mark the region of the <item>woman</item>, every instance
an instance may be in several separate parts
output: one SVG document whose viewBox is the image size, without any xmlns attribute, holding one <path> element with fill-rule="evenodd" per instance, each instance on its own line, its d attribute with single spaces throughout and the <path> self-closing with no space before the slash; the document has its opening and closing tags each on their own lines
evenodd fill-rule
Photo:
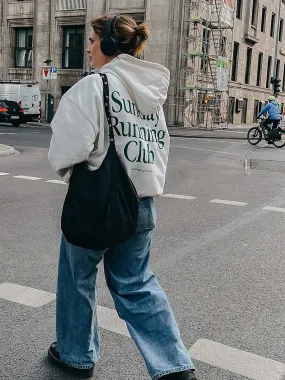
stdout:
<svg viewBox="0 0 285 380">
<path fill-rule="evenodd" d="M 138 59 L 144 51 L 149 34 L 148 27 L 144 24 L 138 26 L 131 17 L 118 15 L 113 17 L 105 16 L 92 20 L 93 31 L 87 51 L 94 69 L 107 75 L 110 88 L 110 107 L 117 151 L 129 175 L 135 186 L 140 199 L 138 222 L 136 234 L 127 241 L 104 251 L 93 251 L 71 245 L 63 235 L 60 252 L 57 297 L 57 342 L 50 346 L 48 353 L 50 359 L 53 364 L 80 377 L 88 378 L 92 376 L 95 364 L 99 358 L 98 324 L 96 317 L 97 296 L 96 287 L 97 268 L 100 261 L 104 259 L 106 281 L 113 298 L 118 314 L 126 323 L 130 334 L 142 354 L 152 379 L 166 379 L 195 380 L 194 368 L 188 352 L 182 342 L 178 328 L 165 294 L 148 266 L 150 255 L 152 234 L 156 221 L 156 215 L 153 197 L 162 194 L 165 178 L 169 147 L 169 138 L 162 107 L 166 99 L 169 82 L 169 71 L 161 65 L 146 62 Z M 52 124 L 53 135 L 50 147 L 49 158 L 52 168 L 68 181 L 71 169 L 77 163 L 87 161 L 91 171 L 99 168 L 106 155 L 109 144 L 108 127 L 105 117 L 103 102 L 103 87 L 100 75 L 94 74 L 83 79 L 64 95 Z M 108 42 L 115 49 L 111 56 Z"/>
</svg>

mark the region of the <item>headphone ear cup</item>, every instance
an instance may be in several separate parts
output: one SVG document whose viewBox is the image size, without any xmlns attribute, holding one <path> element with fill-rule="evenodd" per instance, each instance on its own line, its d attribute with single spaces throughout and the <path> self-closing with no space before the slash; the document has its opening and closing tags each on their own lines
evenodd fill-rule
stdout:
<svg viewBox="0 0 285 380">
<path fill-rule="evenodd" d="M 114 56 L 117 52 L 119 47 L 118 46 L 118 40 L 111 36 L 109 37 L 103 37 L 103 39 L 101 41 L 101 50 L 104 55 L 109 56 Z"/>
</svg>

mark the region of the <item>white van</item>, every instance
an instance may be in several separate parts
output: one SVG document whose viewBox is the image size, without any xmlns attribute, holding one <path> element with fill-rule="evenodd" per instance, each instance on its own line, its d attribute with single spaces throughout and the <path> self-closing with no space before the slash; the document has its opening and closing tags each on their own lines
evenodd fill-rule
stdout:
<svg viewBox="0 0 285 380">
<path fill-rule="evenodd" d="M 24 115 L 23 120 L 24 123 L 35 121 L 39 122 L 41 113 L 41 95 L 38 83 L 37 82 L 5 81 L 0 81 L 0 100 L 8 100 L 17 102 L 21 107 L 24 111 Z"/>
</svg>

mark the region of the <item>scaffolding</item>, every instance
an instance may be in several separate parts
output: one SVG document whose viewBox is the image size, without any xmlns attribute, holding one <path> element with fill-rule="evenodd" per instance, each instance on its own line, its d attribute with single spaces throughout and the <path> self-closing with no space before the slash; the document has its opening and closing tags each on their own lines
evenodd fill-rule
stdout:
<svg viewBox="0 0 285 380">
<path fill-rule="evenodd" d="M 183 47 L 182 68 L 180 76 L 180 86 L 183 96 L 182 105 L 180 104 L 180 111 L 183 110 L 182 120 L 185 127 L 191 127 L 211 129 L 216 127 L 223 128 L 227 128 L 229 96 L 229 72 L 233 35 L 233 16 L 234 0 L 186 0 L 185 5 L 185 21 L 186 25 L 184 30 L 187 31 L 183 39 Z"/>
</svg>

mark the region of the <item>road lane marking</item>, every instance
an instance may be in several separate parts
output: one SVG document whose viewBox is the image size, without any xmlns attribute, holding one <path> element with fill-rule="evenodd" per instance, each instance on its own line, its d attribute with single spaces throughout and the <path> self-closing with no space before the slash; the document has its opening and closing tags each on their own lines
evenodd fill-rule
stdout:
<svg viewBox="0 0 285 380">
<path fill-rule="evenodd" d="M 213 199 L 215 200 L 211 200 L 210 203 L 221 204 L 229 205 L 240 206 L 244 206 L 248 205 L 248 203 L 242 202 L 233 201 L 217 199 Z"/>
<path fill-rule="evenodd" d="M 129 337 L 130 337 L 128 330 L 124 321 L 120 319 L 116 311 L 115 310 L 100 306 L 97 307 L 98 317 L 98 323 L 99 327 L 109 331 L 115 332 L 115 333 Z"/>
<path fill-rule="evenodd" d="M 217 153 L 221 154 L 230 155 L 242 156 L 242 154 L 227 152 L 218 151 L 214 150 L 210 150 L 198 148 L 187 147 L 183 146 L 179 146 L 173 145 L 171 143 L 171 147 L 178 148 L 193 150 L 200 151 L 204 151 L 213 153 Z"/>
<path fill-rule="evenodd" d="M 63 181 L 57 180 L 50 180 L 46 181 L 47 183 L 60 184 L 67 185 L 67 183 Z"/>
<path fill-rule="evenodd" d="M 11 173 L 0 172 L 0 176 L 5 176 L 10 174 Z"/>
<path fill-rule="evenodd" d="M 188 196 L 175 194 L 164 194 L 163 197 L 170 198 L 178 199 L 191 200 L 197 199 L 197 197 Z"/>
<path fill-rule="evenodd" d="M 14 178 L 19 179 L 24 179 L 34 181 L 38 180 L 42 180 L 42 178 L 35 177 L 25 176 L 20 175 L 18 176 L 14 176 Z"/>
<path fill-rule="evenodd" d="M 42 306 L 52 301 L 56 298 L 55 294 L 19 285 L 11 283 L 2 283 L 0 286 L 0 298 L 16 303 L 28 306 L 37 308 Z"/>
<path fill-rule="evenodd" d="M 262 209 L 264 210 L 276 212 L 285 213 L 285 208 L 281 208 L 275 207 L 267 206 Z"/>
<path fill-rule="evenodd" d="M 56 294 L 20 285 L 11 283 L 2 283 L 0 286 L 0 299 L 7 300 L 19 304 L 31 307 L 37 308 L 42 306 L 55 300 L 56 298 Z M 98 317 L 98 321 L 99 327 L 109 331 L 111 331 L 124 336 L 130 337 L 126 324 L 122 319 L 120 319 L 116 311 L 102 306 L 98 306 L 97 309 Z"/>
<path fill-rule="evenodd" d="M 260 356 L 212 341 L 205 339 L 199 339 L 189 350 L 193 359 L 200 361 L 221 369 L 254 380 L 282 380 L 285 373 L 285 364 L 277 361 Z"/>
</svg>

